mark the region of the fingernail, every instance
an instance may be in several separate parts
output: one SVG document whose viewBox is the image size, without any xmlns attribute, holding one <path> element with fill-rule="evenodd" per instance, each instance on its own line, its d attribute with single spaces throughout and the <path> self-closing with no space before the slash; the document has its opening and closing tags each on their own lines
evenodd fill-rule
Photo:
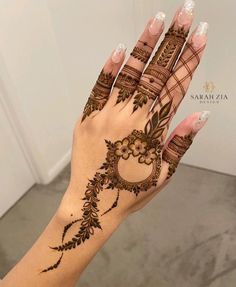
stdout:
<svg viewBox="0 0 236 287">
<path fill-rule="evenodd" d="M 166 16 L 165 13 L 161 12 L 158 12 L 155 16 L 149 27 L 149 31 L 151 35 L 155 36 L 159 34 L 163 26 L 164 21 Z"/>
<path fill-rule="evenodd" d="M 200 22 L 192 38 L 192 44 L 194 48 L 199 48 L 204 45 L 206 44 L 207 39 L 207 35 L 209 27 L 209 24 L 206 22 Z"/>
<path fill-rule="evenodd" d="M 186 0 L 179 13 L 177 20 L 179 26 L 182 27 L 182 26 L 191 24 L 192 19 L 193 17 L 193 13 L 195 5 L 195 2 L 192 0 Z"/>
<path fill-rule="evenodd" d="M 209 112 L 211 111 L 202 111 L 200 114 L 198 119 L 196 119 L 198 120 L 194 122 L 193 126 L 193 130 L 196 132 L 198 132 L 205 124 L 209 118 L 211 113 Z"/>
<path fill-rule="evenodd" d="M 123 59 L 124 53 L 126 50 L 126 48 L 124 44 L 123 43 L 119 43 L 117 47 L 113 53 L 112 58 L 113 63 L 117 63 L 116 64 L 120 62 Z"/>
</svg>

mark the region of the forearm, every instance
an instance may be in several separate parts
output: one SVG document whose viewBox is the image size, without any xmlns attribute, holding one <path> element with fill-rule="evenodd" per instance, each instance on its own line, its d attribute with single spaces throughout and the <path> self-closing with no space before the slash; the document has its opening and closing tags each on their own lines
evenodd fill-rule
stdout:
<svg viewBox="0 0 236 287">
<path fill-rule="evenodd" d="M 85 268 L 99 250 L 123 220 L 125 218 L 114 212 L 101 218 L 102 231 L 100 228 L 94 230 L 96 236 L 92 236 L 77 248 L 69 250 L 65 253 L 53 250 L 48 246 L 57 246 L 61 244 L 61 240 L 64 228 L 68 223 L 73 221 L 73 217 L 77 217 L 81 216 L 81 211 L 83 207 L 83 201 L 76 199 L 76 193 L 72 193 L 67 191 L 58 210 L 42 234 L 33 246 L 22 259 L 6 276 L 3 280 L 2 285 L 3 287 L 14 286 L 18 286 L 19 279 L 22 287 L 35 286 L 35 287 L 48 286 L 66 287 L 73 286 L 76 282 Z M 66 234 L 65 239 L 72 237 L 79 229 L 78 224 L 74 224 Z M 63 260 L 58 268 L 44 272 L 42 271 L 53 265 L 59 260 L 61 256 L 63 256 Z"/>
</svg>

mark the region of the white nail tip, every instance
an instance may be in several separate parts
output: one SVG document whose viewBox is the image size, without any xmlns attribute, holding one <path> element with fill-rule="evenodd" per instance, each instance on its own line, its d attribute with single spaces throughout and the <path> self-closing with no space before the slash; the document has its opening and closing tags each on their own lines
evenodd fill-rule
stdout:
<svg viewBox="0 0 236 287">
<path fill-rule="evenodd" d="M 195 2 L 192 0 L 186 0 L 184 3 L 183 8 L 186 12 L 191 13 L 192 13 L 195 7 Z"/>
<path fill-rule="evenodd" d="M 117 53 L 119 53 L 125 51 L 126 47 L 123 43 L 119 43 L 117 46 L 116 50 L 114 51 Z"/>
<path fill-rule="evenodd" d="M 202 111 L 200 114 L 198 119 L 194 122 L 193 127 L 193 131 L 196 133 L 204 126 L 208 119 L 210 115 L 210 111 Z"/>
<path fill-rule="evenodd" d="M 204 35 L 208 35 L 207 34 L 209 28 L 209 24 L 206 22 L 200 22 L 198 26 L 196 31 L 196 35 L 200 36 Z"/>
<path fill-rule="evenodd" d="M 126 48 L 124 44 L 123 43 L 119 43 L 116 48 L 112 56 L 112 61 L 117 64 L 121 61 L 123 53 L 125 52 Z"/>
<path fill-rule="evenodd" d="M 166 14 L 163 12 L 158 12 L 155 16 L 155 18 L 156 20 L 164 22 L 165 18 L 166 18 Z"/>
<path fill-rule="evenodd" d="M 207 121 L 210 116 L 211 112 L 209 111 L 202 111 L 200 114 L 199 118 L 199 122 L 203 122 Z"/>
</svg>

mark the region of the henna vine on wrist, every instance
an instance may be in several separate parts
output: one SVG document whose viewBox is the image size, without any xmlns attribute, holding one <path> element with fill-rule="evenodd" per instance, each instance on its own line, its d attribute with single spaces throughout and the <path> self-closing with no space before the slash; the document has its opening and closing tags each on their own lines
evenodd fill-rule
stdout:
<svg viewBox="0 0 236 287">
<path fill-rule="evenodd" d="M 115 79 L 115 77 L 111 74 L 113 73 L 106 73 L 102 70 L 95 85 L 87 102 L 84 109 L 83 113 L 82 122 L 87 117 L 93 112 L 97 110 L 102 110 L 106 103 L 110 94 L 110 91 L 112 86 Z"/>
<path fill-rule="evenodd" d="M 182 28 L 175 29 L 174 24 L 166 34 L 164 39 L 150 63 L 144 73 L 139 85 L 138 84 L 137 92 L 134 98 L 133 106 L 133 112 L 140 108 L 147 103 L 149 99 L 153 100 L 160 95 L 162 89 L 166 83 L 169 78 L 174 66 L 186 40 L 188 33 Z"/>
<path fill-rule="evenodd" d="M 191 134 L 184 136 L 175 135 L 173 138 L 169 143 L 167 147 L 163 153 L 162 159 L 169 163 L 168 174 L 167 180 L 168 179 L 174 174 L 177 167 L 181 159 L 185 153 L 189 148 L 191 145 L 193 141 L 193 134 L 189 133 Z"/>
<path fill-rule="evenodd" d="M 51 247 L 52 249 L 62 253 L 58 261 L 54 264 L 42 271 L 44 273 L 58 268 L 62 260 L 62 255 L 67 251 L 75 248 L 87 240 L 94 235 L 96 229 L 102 229 L 99 218 L 117 207 L 121 191 L 127 191 L 133 193 L 138 196 L 140 192 L 146 192 L 157 185 L 161 169 L 161 151 L 163 147 L 161 138 L 168 122 L 170 118 L 169 114 L 172 106 L 172 101 L 170 101 L 159 110 L 155 112 L 145 126 L 143 130 L 135 130 L 125 138 L 113 142 L 105 140 L 107 148 L 106 158 L 99 170 L 95 175 L 93 179 L 89 180 L 85 191 L 84 202 L 82 210 L 82 218 L 73 221 L 65 226 L 62 237 L 62 242 L 60 246 Z M 132 181 L 122 176 L 119 166 L 121 162 L 128 164 L 129 160 L 136 160 L 137 164 L 150 167 L 148 176 L 142 180 L 136 181 Z M 99 201 L 99 195 L 104 189 L 109 190 L 118 190 L 116 199 L 112 206 L 108 210 L 101 214 L 98 207 Z M 68 242 L 63 242 L 66 234 L 70 227 L 76 223 L 81 224 L 78 231 Z"/>
</svg>

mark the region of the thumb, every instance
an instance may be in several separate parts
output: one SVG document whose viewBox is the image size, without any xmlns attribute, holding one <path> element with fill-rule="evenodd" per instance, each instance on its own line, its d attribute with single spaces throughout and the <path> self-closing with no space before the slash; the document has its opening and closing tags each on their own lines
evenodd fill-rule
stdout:
<svg viewBox="0 0 236 287">
<path fill-rule="evenodd" d="M 178 125 L 171 134 L 167 140 L 164 147 L 162 157 L 163 160 L 167 166 L 167 171 L 168 170 L 166 178 L 168 179 L 172 176 L 176 169 L 181 159 L 192 143 L 195 136 L 198 132 L 206 123 L 210 115 L 210 111 L 205 111 L 199 112 L 193 114 L 189 116 Z"/>
</svg>

